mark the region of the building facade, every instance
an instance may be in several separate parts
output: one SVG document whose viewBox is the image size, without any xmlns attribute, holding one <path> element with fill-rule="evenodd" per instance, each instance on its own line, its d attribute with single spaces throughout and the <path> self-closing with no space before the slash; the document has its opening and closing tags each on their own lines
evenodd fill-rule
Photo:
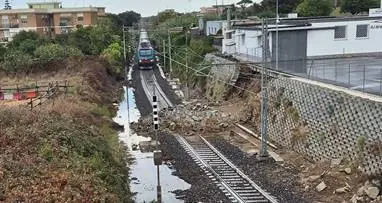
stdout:
<svg viewBox="0 0 382 203">
<path fill-rule="evenodd" d="M 40 34 L 52 37 L 59 34 L 64 34 L 81 26 L 88 26 L 95 25 L 99 17 L 105 16 L 105 8 L 101 7 L 64 8 L 63 9 L 60 2 L 52 2 L 50 3 L 29 3 L 27 9 L 20 9 L 0 10 L 0 16 L 1 20 L 0 25 L 0 41 L 3 42 L 11 41 L 14 35 L 23 30 L 28 31 L 35 31 Z"/>
</svg>

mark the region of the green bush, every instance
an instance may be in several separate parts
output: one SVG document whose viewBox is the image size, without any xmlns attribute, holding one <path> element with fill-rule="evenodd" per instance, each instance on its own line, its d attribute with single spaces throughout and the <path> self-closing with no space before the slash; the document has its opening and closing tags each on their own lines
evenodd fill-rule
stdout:
<svg viewBox="0 0 382 203">
<path fill-rule="evenodd" d="M 72 56 L 80 56 L 83 54 L 82 53 L 79 49 L 72 47 L 66 47 L 56 44 L 50 44 L 42 46 L 41 46 L 37 48 L 34 54 L 37 58 L 44 62 L 48 61 L 61 59 Z"/>
<path fill-rule="evenodd" d="M 117 74 L 121 73 L 121 68 L 122 52 L 122 48 L 120 44 L 121 43 L 115 42 L 110 45 L 104 50 L 103 51 L 101 55 L 106 59 L 107 59 L 110 64 L 112 68 L 112 72 Z"/>
<path fill-rule="evenodd" d="M 329 16 L 333 9 L 332 2 L 329 0 L 304 0 L 303 2 L 298 5 L 296 10 L 299 15 L 302 16 Z"/>
<path fill-rule="evenodd" d="M 4 58 L 7 59 L 3 61 L 1 65 L 2 69 L 6 71 L 7 72 L 15 72 L 28 71 L 33 62 L 31 56 L 19 50 L 9 50 L 5 53 Z"/>
</svg>

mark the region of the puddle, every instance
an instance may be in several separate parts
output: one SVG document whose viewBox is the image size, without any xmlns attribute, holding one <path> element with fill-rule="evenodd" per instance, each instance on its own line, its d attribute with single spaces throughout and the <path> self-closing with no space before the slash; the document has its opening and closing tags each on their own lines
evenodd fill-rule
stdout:
<svg viewBox="0 0 382 203">
<path fill-rule="evenodd" d="M 153 153 L 147 152 L 133 151 L 132 149 L 134 144 L 138 145 L 142 141 L 150 141 L 150 138 L 139 136 L 130 130 L 129 125 L 129 117 L 131 122 L 137 122 L 140 117 L 140 113 L 136 106 L 134 95 L 134 89 L 124 87 L 125 94 L 123 100 L 119 105 L 119 110 L 116 117 L 114 119 L 115 122 L 125 126 L 125 131 L 120 133 L 119 136 L 120 140 L 128 147 L 130 151 L 129 153 L 134 157 L 135 161 L 130 167 L 131 170 L 130 175 L 131 182 L 130 183 L 131 192 L 136 193 L 135 198 L 135 202 L 149 202 L 156 199 L 156 188 L 157 184 L 156 167 L 153 160 Z M 167 165 L 162 165 L 160 168 L 160 175 L 162 190 L 162 202 L 172 202 L 176 203 L 185 201 L 176 199 L 176 195 L 170 191 L 179 190 L 185 190 L 190 188 L 190 185 L 178 177 L 172 175 L 173 170 Z M 131 78 L 131 72 L 128 77 Z"/>
</svg>

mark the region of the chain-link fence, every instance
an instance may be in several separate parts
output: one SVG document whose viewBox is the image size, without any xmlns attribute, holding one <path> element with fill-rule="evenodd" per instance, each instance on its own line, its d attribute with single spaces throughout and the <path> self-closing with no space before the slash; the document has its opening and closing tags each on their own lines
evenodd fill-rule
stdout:
<svg viewBox="0 0 382 203">
<path fill-rule="evenodd" d="M 280 61 L 277 69 L 275 62 L 270 63 L 272 68 L 284 72 L 310 79 L 319 81 L 344 87 L 354 90 L 356 90 L 382 96 L 382 58 L 363 57 L 361 58 L 352 58 L 324 59 L 310 60 Z"/>
</svg>

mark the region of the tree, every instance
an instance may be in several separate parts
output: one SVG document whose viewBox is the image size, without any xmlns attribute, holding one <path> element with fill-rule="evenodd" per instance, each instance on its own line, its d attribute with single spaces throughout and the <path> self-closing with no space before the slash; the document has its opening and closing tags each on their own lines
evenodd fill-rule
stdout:
<svg viewBox="0 0 382 203">
<path fill-rule="evenodd" d="M 241 6 L 242 10 L 245 14 L 246 16 L 247 14 L 246 9 L 247 5 L 253 3 L 253 1 L 251 0 L 242 0 L 238 2 L 237 5 Z"/>
<path fill-rule="evenodd" d="M 37 32 L 29 31 L 25 31 L 23 30 L 14 36 L 12 41 L 8 43 L 8 47 L 17 49 L 20 45 L 20 44 L 26 40 L 32 40 L 37 42 L 38 38 L 39 40 L 39 34 L 38 36 Z"/>
<path fill-rule="evenodd" d="M 331 12 L 333 9 L 333 5 L 331 1 L 332 0 L 305 0 L 297 6 L 297 13 L 301 16 L 328 16 Z"/>
<path fill-rule="evenodd" d="M 4 70 L 8 72 L 18 72 L 25 71 L 29 70 L 29 69 L 32 64 L 33 63 L 32 58 L 30 55 L 23 52 L 19 50 L 8 50 L 5 55 L 4 57 L 5 59 L 1 65 L 3 69 Z"/>
<path fill-rule="evenodd" d="M 141 17 L 141 14 L 137 13 L 133 11 L 125 11 L 125 12 L 118 14 L 119 19 L 122 24 L 119 26 L 122 27 L 122 25 L 128 26 L 132 26 L 136 23 L 140 21 Z"/>
<path fill-rule="evenodd" d="M 174 10 L 169 9 L 171 10 L 167 10 L 160 12 L 159 11 L 158 18 L 159 23 L 161 23 L 173 18 L 177 17 L 178 16 L 178 12 L 177 14 Z"/>
<path fill-rule="evenodd" d="M 344 12 L 349 12 L 354 15 L 357 14 L 364 12 L 368 12 L 369 8 L 376 8 L 380 6 L 379 0 L 342 0 L 341 3 L 341 11 Z"/>
</svg>

